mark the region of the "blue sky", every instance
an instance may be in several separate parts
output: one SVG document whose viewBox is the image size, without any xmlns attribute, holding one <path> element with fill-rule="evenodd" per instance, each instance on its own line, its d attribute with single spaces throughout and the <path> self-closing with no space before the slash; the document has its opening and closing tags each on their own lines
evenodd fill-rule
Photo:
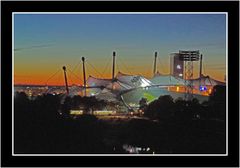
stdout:
<svg viewBox="0 0 240 168">
<path fill-rule="evenodd" d="M 31 70 L 33 75 L 41 73 L 36 69 L 42 66 L 46 66 L 46 72 L 52 73 L 60 65 L 65 64 L 72 68 L 81 56 L 85 56 L 100 72 L 106 65 L 106 60 L 111 59 L 111 52 L 116 49 L 119 59 L 129 67 L 129 71 L 138 72 L 146 76 L 150 75 L 148 71 L 152 72 L 153 56 L 154 51 L 158 51 L 161 63 L 157 68 L 164 73 L 169 73 L 169 57 L 170 53 L 186 49 L 192 50 L 197 49 L 204 55 L 204 62 L 206 66 L 206 72 L 218 79 L 222 80 L 225 72 L 222 70 L 211 70 L 211 65 L 220 65 L 225 66 L 226 52 L 226 19 L 224 14 L 127 14 L 39 14 L 16 14 L 14 18 L 14 40 L 15 49 L 20 48 L 27 48 L 33 46 L 47 45 L 43 47 L 22 50 L 15 53 L 15 73 L 20 74 Z M 28 69 L 27 64 L 33 64 Z M 121 71 L 121 65 L 118 61 L 120 68 Z M 94 72 L 88 71 L 94 75 Z"/>
</svg>

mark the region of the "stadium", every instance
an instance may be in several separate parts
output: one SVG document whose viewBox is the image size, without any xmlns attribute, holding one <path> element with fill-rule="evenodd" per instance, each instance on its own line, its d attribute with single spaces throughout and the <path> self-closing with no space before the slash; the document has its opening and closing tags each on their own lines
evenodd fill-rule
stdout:
<svg viewBox="0 0 240 168">
<path fill-rule="evenodd" d="M 65 80 L 65 87 L 66 91 L 62 91 L 63 93 L 66 92 L 65 97 L 68 96 L 72 97 L 76 95 L 85 96 L 95 96 L 97 99 L 115 103 L 121 103 L 129 109 L 133 110 L 137 110 L 139 107 L 139 102 L 143 97 L 149 103 L 157 99 L 161 96 L 166 95 L 170 95 L 174 99 L 181 98 L 187 100 L 195 98 L 199 100 L 199 102 L 203 102 L 208 100 L 209 96 L 213 90 L 213 87 L 217 85 L 225 85 L 225 83 L 214 79 L 209 76 L 202 75 L 202 55 L 199 54 L 199 51 L 179 51 L 179 53 L 175 53 L 171 54 L 171 74 L 160 74 L 157 70 L 156 64 L 157 56 L 157 52 L 155 52 L 153 72 L 153 77 L 149 79 L 141 75 L 137 75 L 127 74 L 119 72 L 115 75 L 115 62 L 116 52 L 113 52 L 112 79 L 106 79 L 92 76 L 90 75 L 86 80 L 85 59 L 86 58 L 82 57 L 83 69 L 83 73 L 84 81 L 82 86 L 73 85 L 68 87 L 67 76 L 67 72 L 66 67 L 63 67 Z M 200 70 L 199 77 L 193 80 L 193 61 L 200 61 Z M 47 89 L 47 93 L 56 93 L 57 88 Z M 61 90 L 64 90 L 63 86 Z"/>
</svg>

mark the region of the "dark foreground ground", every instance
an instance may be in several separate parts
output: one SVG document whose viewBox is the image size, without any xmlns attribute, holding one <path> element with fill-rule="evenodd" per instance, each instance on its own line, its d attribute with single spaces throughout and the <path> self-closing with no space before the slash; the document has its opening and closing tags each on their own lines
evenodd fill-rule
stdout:
<svg viewBox="0 0 240 168">
<path fill-rule="evenodd" d="M 14 140 L 15 153 L 31 153 L 47 154 L 58 153 L 101 154 L 126 154 L 130 153 L 159 154 L 207 154 L 225 153 L 225 138 L 225 123 L 217 120 L 193 120 L 189 121 L 171 120 L 165 122 L 146 120 L 148 119 L 134 118 L 108 118 L 100 117 L 100 119 L 93 116 L 88 115 L 73 119 L 69 119 L 47 120 L 43 121 L 39 120 L 33 122 L 29 120 L 21 123 L 15 127 Z"/>
<path fill-rule="evenodd" d="M 69 113 L 70 109 L 83 107 L 87 111 L 97 109 L 105 108 L 109 106 L 106 102 L 97 100 L 95 97 L 84 97 L 76 96 L 72 98 L 67 97 L 62 105 L 61 96 L 47 95 L 39 96 L 31 100 L 23 93 L 16 94 L 14 100 L 14 153 L 30 154 L 34 153 L 39 154 L 118 154 L 138 153 L 159 154 L 226 154 L 226 102 L 225 87 L 214 87 L 214 92 L 209 98 L 208 102 L 199 103 L 197 99 L 188 101 L 179 99 L 175 100 L 169 95 L 162 96 L 148 104 L 144 101 L 140 102 L 140 107 L 144 112 L 143 117 L 121 115 L 112 117 L 108 116 L 98 117 L 91 115 L 82 115 L 75 118 Z"/>
</svg>

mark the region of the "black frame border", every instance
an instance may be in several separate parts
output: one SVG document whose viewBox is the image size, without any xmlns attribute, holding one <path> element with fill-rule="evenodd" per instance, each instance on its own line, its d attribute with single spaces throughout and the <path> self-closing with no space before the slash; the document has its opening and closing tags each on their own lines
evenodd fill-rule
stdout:
<svg viewBox="0 0 240 168">
<path fill-rule="evenodd" d="M 239 98 L 239 84 L 235 81 L 239 81 L 239 73 L 236 69 L 239 65 L 239 1 L 233 1 L 159 1 L 99 1 L 40 1 L 2 1 L 1 3 L 2 41 L 1 46 L 2 76 L 2 96 L 1 102 L 2 106 L 1 115 L 1 132 L 2 136 L 1 143 L 1 156 L 2 166 L 57 166 L 61 167 L 78 166 L 97 166 L 101 167 L 116 166 L 137 166 L 141 167 L 158 166 L 212 166 L 221 167 L 234 166 L 238 167 L 239 163 L 239 112 L 238 108 Z M 12 12 L 106 12 L 111 12 L 228 12 L 228 95 L 228 105 L 229 109 L 228 118 L 228 156 L 146 156 L 120 156 L 65 156 L 12 156 L 12 118 L 11 114 L 12 108 L 12 66 Z"/>
</svg>

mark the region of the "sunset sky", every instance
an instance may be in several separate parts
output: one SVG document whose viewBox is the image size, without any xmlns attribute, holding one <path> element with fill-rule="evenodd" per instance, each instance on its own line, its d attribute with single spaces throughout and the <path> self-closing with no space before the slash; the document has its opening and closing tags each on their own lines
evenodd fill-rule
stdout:
<svg viewBox="0 0 240 168">
<path fill-rule="evenodd" d="M 223 81 L 226 73 L 225 69 L 226 65 L 226 16 L 223 14 L 14 14 L 14 78 L 15 84 L 39 84 L 60 85 L 64 84 L 62 66 L 65 65 L 68 71 L 69 84 L 78 84 L 82 82 L 77 78 L 82 78 L 82 66 L 79 59 L 83 56 L 86 58 L 86 66 L 87 76 L 90 75 L 98 77 L 111 78 L 112 51 L 116 51 L 117 55 L 116 60 L 117 64 L 116 71 L 120 71 L 128 74 L 140 74 L 148 78 L 152 77 L 154 52 L 159 51 L 158 70 L 162 73 L 167 75 L 170 71 L 170 54 L 182 50 L 199 50 L 203 55 L 203 71 L 204 75 L 209 75 L 215 79 Z M 194 69 L 195 77 L 197 77 L 199 67 L 196 62 Z M 56 76 L 47 81 L 55 72 Z"/>
</svg>

